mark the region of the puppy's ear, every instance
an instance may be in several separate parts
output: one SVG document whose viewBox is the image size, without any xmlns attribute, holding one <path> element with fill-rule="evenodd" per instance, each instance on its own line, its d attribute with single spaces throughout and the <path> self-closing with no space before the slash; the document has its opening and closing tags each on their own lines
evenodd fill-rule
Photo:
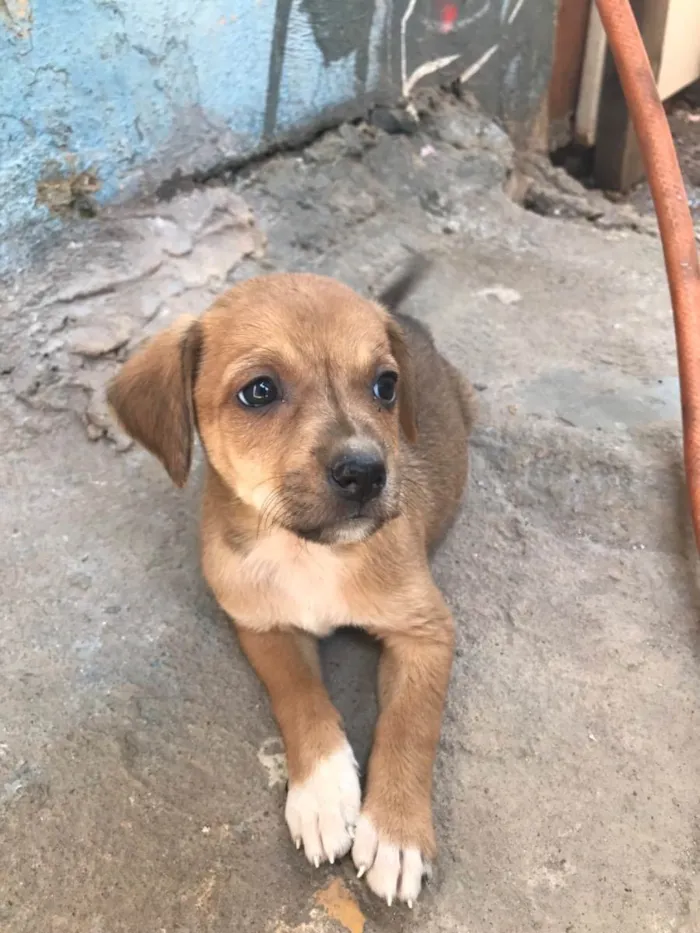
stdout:
<svg viewBox="0 0 700 933">
<path fill-rule="evenodd" d="M 202 341 L 201 326 L 196 318 L 187 315 L 150 340 L 145 346 L 126 362 L 107 389 L 107 400 L 126 432 L 161 461 L 174 483 L 179 487 L 184 486 L 190 470 L 195 426 L 195 418 L 192 391 Z"/>
<path fill-rule="evenodd" d="M 387 328 L 392 353 L 399 367 L 398 396 L 400 423 L 407 440 L 412 444 L 416 443 L 417 437 L 415 372 L 410 352 L 403 331 L 397 321 L 390 318 L 387 324 Z"/>
</svg>

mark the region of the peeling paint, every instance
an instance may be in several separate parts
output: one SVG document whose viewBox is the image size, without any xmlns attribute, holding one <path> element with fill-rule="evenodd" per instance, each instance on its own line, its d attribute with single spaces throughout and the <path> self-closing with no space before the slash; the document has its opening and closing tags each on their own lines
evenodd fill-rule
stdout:
<svg viewBox="0 0 700 933">
<path fill-rule="evenodd" d="M 60 216 L 75 212 L 81 216 L 93 216 L 97 210 L 93 196 L 99 191 L 100 183 L 95 173 L 89 170 L 81 171 L 69 170 L 57 163 L 51 162 L 44 167 L 43 176 L 36 184 L 36 203 L 45 206 L 53 214 Z"/>
<path fill-rule="evenodd" d="M 32 9 L 29 0 L 0 0 L 0 24 L 4 24 L 10 32 L 20 39 L 29 39 L 31 34 L 32 18 Z"/>
</svg>

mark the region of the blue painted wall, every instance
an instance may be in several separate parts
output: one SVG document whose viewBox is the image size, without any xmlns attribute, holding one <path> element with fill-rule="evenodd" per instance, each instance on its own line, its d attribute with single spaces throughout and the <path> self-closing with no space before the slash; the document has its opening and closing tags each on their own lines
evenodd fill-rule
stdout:
<svg viewBox="0 0 700 933">
<path fill-rule="evenodd" d="M 519 27 L 535 19 L 534 27 L 519 34 L 544 51 L 526 77 L 537 73 L 541 79 L 531 92 L 538 100 L 548 75 L 554 0 L 462 0 L 458 4 L 434 0 L 0 0 L 0 273 L 23 255 L 20 244 L 60 223 L 60 218 L 46 206 L 45 191 L 62 178 L 67 184 L 84 172 L 93 172 L 96 190 L 89 193 L 99 204 L 138 194 L 180 171 L 186 173 L 259 151 L 283 135 L 348 108 L 357 110 L 379 93 L 399 96 L 406 79 L 425 61 L 450 58 L 449 66 L 433 71 L 433 79 L 456 73 L 515 33 L 508 18 L 516 11 Z M 523 81 L 511 55 L 506 63 L 491 53 L 479 78 L 488 97 L 510 71 L 509 83 Z M 445 7 L 452 10 L 447 29 L 441 19 Z"/>
</svg>

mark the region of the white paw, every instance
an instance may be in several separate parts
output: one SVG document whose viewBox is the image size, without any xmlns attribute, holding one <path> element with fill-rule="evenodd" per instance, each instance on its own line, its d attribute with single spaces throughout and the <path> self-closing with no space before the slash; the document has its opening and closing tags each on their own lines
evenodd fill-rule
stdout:
<svg viewBox="0 0 700 933">
<path fill-rule="evenodd" d="M 287 798 L 285 816 L 293 840 L 299 849 L 303 843 L 306 858 L 317 867 L 326 859 L 332 863 L 346 854 L 351 848 L 354 830 L 360 811 L 361 795 L 356 762 L 350 745 L 346 742 L 342 748 L 318 764 L 312 774 L 303 783 L 290 786 Z"/>
<path fill-rule="evenodd" d="M 364 815 L 358 820 L 352 854 L 359 877 L 365 876 L 368 884 L 372 891 L 391 905 L 397 897 L 411 908 L 420 893 L 423 877 L 429 874 L 429 866 L 424 861 L 419 849 L 414 847 L 401 848 L 381 837 L 370 819 Z"/>
</svg>

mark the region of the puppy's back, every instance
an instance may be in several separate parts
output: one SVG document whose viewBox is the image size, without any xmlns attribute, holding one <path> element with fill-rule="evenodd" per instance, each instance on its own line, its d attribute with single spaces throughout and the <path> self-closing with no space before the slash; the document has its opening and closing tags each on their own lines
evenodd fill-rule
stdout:
<svg viewBox="0 0 700 933">
<path fill-rule="evenodd" d="M 476 404 L 473 390 L 464 376 L 439 353 L 429 331 L 424 325 L 407 315 L 395 313 L 395 318 L 403 330 L 413 364 L 418 437 L 416 445 L 404 445 L 403 464 L 409 507 L 420 516 L 425 528 L 428 547 L 434 547 L 453 521 L 463 492 L 468 470 L 468 437 L 476 417 Z"/>
</svg>

